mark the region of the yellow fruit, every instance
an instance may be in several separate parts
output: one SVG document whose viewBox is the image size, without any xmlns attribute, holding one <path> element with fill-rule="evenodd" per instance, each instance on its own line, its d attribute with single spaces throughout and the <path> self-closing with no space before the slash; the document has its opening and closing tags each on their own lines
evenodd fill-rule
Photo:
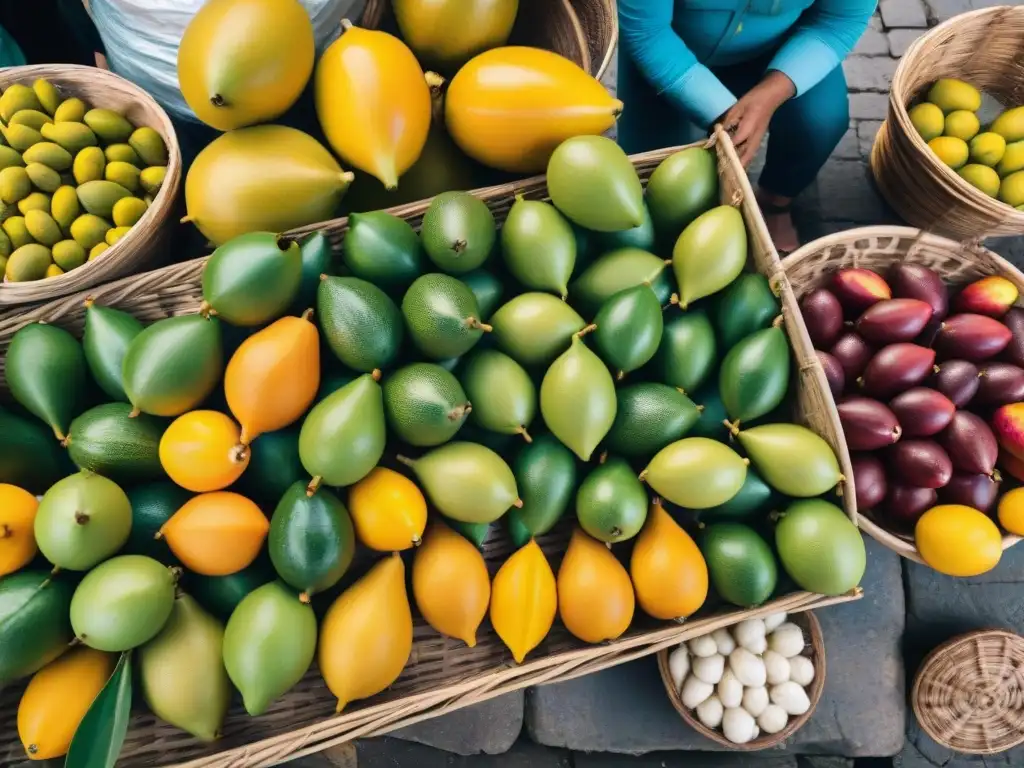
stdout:
<svg viewBox="0 0 1024 768">
<path fill-rule="evenodd" d="M 44 760 L 60 757 L 67 752 L 74 734 L 89 708 L 112 674 L 118 658 L 116 654 L 106 653 L 86 647 L 78 647 L 69 651 L 37 672 L 32 678 L 21 697 L 17 714 L 17 726 L 20 739 L 29 758 L 33 760 Z"/>
<path fill-rule="evenodd" d="M 37 551 L 33 528 L 38 502 L 35 496 L 19 487 L 7 484 L 0 484 L 0 577 L 13 573 L 28 564 L 33 558 Z"/>
<path fill-rule="evenodd" d="M 934 569 L 947 575 L 963 577 L 976 576 L 991 570 L 998 564 L 1002 552 L 1001 535 L 997 527 L 988 516 L 976 509 L 961 505 L 941 505 L 929 509 L 918 521 L 915 528 L 915 542 L 923 560 Z"/>
<path fill-rule="evenodd" d="M 72 122 L 64 122 L 57 124 L 46 124 L 40 130 L 43 138 L 60 146 L 73 156 L 83 148 L 97 145 L 97 139 L 92 130 L 82 123 Z"/>
<path fill-rule="evenodd" d="M 104 150 L 104 155 L 108 163 L 113 162 L 124 162 L 140 168 L 142 163 L 141 159 L 132 147 L 126 143 L 108 145 Z"/>
<path fill-rule="evenodd" d="M 54 115 L 61 102 L 61 97 L 59 92 L 55 86 L 47 80 L 40 78 L 33 82 L 32 88 L 39 102 L 45 111 L 50 115 Z"/>
<path fill-rule="evenodd" d="M 546 558 L 536 541 L 532 539 L 502 565 L 493 579 L 490 612 L 491 622 L 496 632 L 511 652 L 516 662 L 521 663 L 529 652 L 542 642 L 550 630 L 557 610 L 556 581 Z"/>
<path fill-rule="evenodd" d="M 25 168 L 17 166 L 12 166 L 0 170 L 0 201 L 10 204 L 15 204 L 30 194 L 32 190 L 32 183 Z"/>
<path fill-rule="evenodd" d="M 55 265 L 65 272 L 75 269 L 82 265 L 86 262 L 87 256 L 85 249 L 73 240 L 63 240 L 56 243 L 52 248 L 52 257 Z"/>
<path fill-rule="evenodd" d="M 1024 204 L 1024 171 L 1018 171 L 1007 176 L 1002 180 L 999 191 L 999 199 L 1003 202 L 1015 207 Z"/>
<path fill-rule="evenodd" d="M 140 175 L 140 183 L 143 189 L 150 195 L 155 195 L 164 181 L 166 174 L 166 166 L 155 166 L 144 169 Z"/>
<path fill-rule="evenodd" d="M 89 213 L 108 218 L 112 215 L 113 206 L 118 200 L 131 196 L 131 192 L 116 182 L 105 180 L 97 180 L 83 183 L 76 189 L 80 204 Z"/>
<path fill-rule="evenodd" d="M 16 113 L 9 122 L 9 125 L 24 125 L 41 132 L 43 125 L 52 124 L 51 118 L 47 115 L 37 110 L 29 109 L 23 109 Z"/>
<path fill-rule="evenodd" d="M 31 243 L 16 249 L 8 258 L 5 270 L 6 280 L 10 282 L 28 282 L 46 278 L 46 272 L 52 261 L 50 249 L 42 245 Z"/>
<path fill-rule="evenodd" d="M 87 105 L 80 99 L 76 97 L 72 97 L 62 102 L 57 108 L 54 114 L 54 119 L 55 123 L 66 122 L 82 122 L 87 111 Z"/>
<path fill-rule="evenodd" d="M 6 88 L 0 98 L 0 117 L 5 123 L 9 123 L 14 114 L 23 109 L 31 109 L 40 110 L 42 106 L 32 88 L 23 84 L 15 83 Z"/>
<path fill-rule="evenodd" d="M 1000 176 L 1003 177 L 1020 170 L 1024 170 L 1024 141 L 1018 141 L 1007 144 L 1003 155 L 996 169 Z"/>
<path fill-rule="evenodd" d="M 33 163 L 41 163 L 57 171 L 62 171 L 72 168 L 72 155 L 61 146 L 53 142 L 44 141 L 35 144 L 23 153 L 23 159 L 27 165 Z"/>
<path fill-rule="evenodd" d="M 991 130 L 1001 135 L 1009 142 L 1024 140 L 1024 106 L 1006 110 L 992 123 Z"/>
<path fill-rule="evenodd" d="M 24 215 L 33 210 L 37 210 L 49 213 L 50 209 L 50 196 L 42 192 L 33 192 L 21 200 L 17 204 L 18 210 Z"/>
<path fill-rule="evenodd" d="M 485 561 L 480 551 L 467 540 L 439 521 L 435 521 L 431 526 L 422 544 L 415 552 L 412 573 L 412 583 L 416 604 L 426 621 L 441 634 L 461 640 L 471 647 L 475 646 L 478 627 L 486 615 L 490 597 L 490 580 Z"/>
<path fill-rule="evenodd" d="M 73 239 L 86 249 L 91 249 L 103 242 L 107 231 L 112 228 L 110 223 L 98 216 L 88 213 L 77 217 L 68 228 Z"/>
<path fill-rule="evenodd" d="M 102 255 L 110 246 L 104 242 L 101 242 L 94 246 L 89 252 L 88 261 L 92 261 Z"/>
<path fill-rule="evenodd" d="M 940 107 L 945 114 L 959 110 L 975 112 L 981 107 L 981 95 L 979 91 L 968 83 L 955 79 L 939 79 L 931 88 L 928 93 L 927 100 Z"/>
<path fill-rule="evenodd" d="M 122 115 L 109 109 L 101 108 L 95 108 L 86 112 L 82 120 L 96 135 L 105 144 L 122 143 L 127 141 L 134 129 L 130 122 Z"/>
<path fill-rule="evenodd" d="M 133 193 L 138 191 L 139 185 L 140 170 L 132 164 L 119 161 L 107 162 L 105 169 L 105 179 L 118 184 Z"/>
<path fill-rule="evenodd" d="M 25 215 L 25 223 L 29 233 L 37 243 L 51 247 L 64 238 L 55 220 L 46 212 L 42 210 L 30 210 Z"/>
<path fill-rule="evenodd" d="M 34 243 L 28 231 L 23 216 L 12 216 L 3 221 L 1 226 L 15 249 Z"/>
<path fill-rule="evenodd" d="M 302 92 L 313 70 L 315 51 L 314 32 L 307 12 L 297 0 L 210 0 L 192 18 L 181 40 L 178 52 L 178 78 L 183 97 L 199 119 L 218 130 L 227 131 L 274 119 L 289 109 Z"/>
<path fill-rule="evenodd" d="M 928 141 L 928 145 L 943 163 L 955 170 L 964 165 L 968 161 L 969 151 L 966 142 L 959 138 L 944 136 Z"/>
<path fill-rule="evenodd" d="M 985 165 L 973 163 L 962 167 L 956 172 L 966 181 L 990 197 L 996 197 L 1000 187 L 1000 179 L 995 170 Z"/>
<path fill-rule="evenodd" d="M 574 531 L 557 576 L 557 598 L 559 615 L 563 623 L 572 634 L 584 642 L 595 643 L 616 639 L 628 629 L 634 613 L 635 603 L 633 586 L 626 570 L 605 544 L 594 539 L 577 527 Z"/>
<path fill-rule="evenodd" d="M 129 138 L 128 143 L 141 160 L 144 166 L 165 166 L 168 161 L 168 152 L 163 139 L 156 130 L 147 126 L 136 129 Z"/>
<path fill-rule="evenodd" d="M 307 313 L 300 317 L 284 317 L 246 339 L 239 347 L 227 365 L 224 377 L 224 391 L 229 408 L 241 426 L 240 441 L 246 445 L 263 433 L 282 429 L 298 420 L 309 408 L 315 398 L 320 382 L 320 348 L 317 328 Z"/>
<path fill-rule="evenodd" d="M 10 147 L 20 152 L 24 152 L 32 146 L 42 140 L 41 134 L 28 126 L 15 124 L 9 126 L 5 129 L 0 125 L 0 130 Z"/>
<path fill-rule="evenodd" d="M 329 143 L 345 162 L 376 177 L 388 189 L 396 189 L 399 177 L 415 163 L 423 150 L 431 120 L 431 94 L 424 74 L 411 50 L 398 38 L 384 32 L 353 27 L 344 21 L 342 36 L 325 51 L 316 68 L 315 91 L 317 115 Z"/>
<path fill-rule="evenodd" d="M 221 490 L 234 483 L 247 468 L 250 455 L 248 448 L 241 443 L 239 426 L 227 416 L 219 412 L 199 410 L 186 413 L 176 418 L 163 434 L 159 446 L 159 455 L 161 463 L 171 480 L 187 490 L 199 493 Z"/>
<path fill-rule="evenodd" d="M 44 276 L 46 278 L 50 278 L 60 276 L 66 273 L 56 264 L 54 263 L 48 267 Z"/>
<path fill-rule="evenodd" d="M 1024 488 L 1016 488 L 1006 493 L 1000 498 L 997 509 L 999 523 L 1010 533 L 1016 535 L 1024 535 Z M 0 576 L 4 571 L 0 566 Z"/>
<path fill-rule="evenodd" d="M 72 169 L 75 181 L 80 185 L 90 181 L 97 181 L 103 179 L 106 162 L 104 151 L 98 147 L 86 147 L 78 152 L 74 159 Z"/>
<path fill-rule="evenodd" d="M 1005 140 L 998 134 L 991 132 L 986 132 L 976 135 L 970 142 L 970 161 L 991 167 L 995 167 L 1003 157 L 1007 147 Z"/>
<path fill-rule="evenodd" d="M 393 0 L 392 7 L 401 35 L 423 65 L 447 75 L 453 74 L 467 61 L 480 52 L 505 45 L 509 37 L 517 15 L 519 0 L 451 0 L 440 2 L 417 0 Z"/>
<path fill-rule="evenodd" d="M 128 197 L 117 201 L 113 206 L 112 213 L 114 224 L 119 227 L 131 227 L 144 215 L 149 206 L 144 201 L 135 197 Z"/>
<path fill-rule="evenodd" d="M 445 121 L 452 138 L 467 155 L 491 167 L 518 173 L 540 173 L 545 170 L 551 154 L 562 141 L 577 135 L 598 135 L 612 128 L 623 103 L 611 97 L 602 84 L 571 61 L 550 51 L 527 47 L 511 46 L 491 50 L 477 56 L 466 64 L 451 81 L 445 96 Z"/>
<path fill-rule="evenodd" d="M 912 107 L 908 113 L 912 123 L 921 137 L 927 142 L 941 135 L 944 129 L 944 116 L 941 109 L 933 104 L 925 102 Z"/>
<path fill-rule="evenodd" d="M 411 654 L 413 633 L 412 618 L 405 583 L 405 569 L 400 556 L 394 552 L 374 565 L 367 574 L 345 591 L 331 606 L 322 623 L 318 643 L 318 666 L 330 691 L 338 698 L 336 711 L 341 712 L 348 703 L 375 695 L 390 686 L 400 675 Z"/>
<path fill-rule="evenodd" d="M 44 164 L 40 163 L 31 163 L 26 166 L 25 170 L 33 186 L 38 189 L 48 193 L 53 193 L 60 187 L 62 182 L 60 174 L 55 170 Z"/>
<path fill-rule="evenodd" d="M 651 505 L 644 526 L 636 540 L 630 562 L 630 572 L 640 606 L 647 614 L 659 619 L 668 620 L 686 617 L 697 611 L 707 598 L 709 579 L 706 562 L 694 541 L 672 518 L 656 499 Z"/>
<path fill-rule="evenodd" d="M 236 493 L 222 491 L 202 494 L 189 500 L 162 526 L 156 537 L 165 539 L 172 552 L 189 571 L 208 576 L 221 576 L 233 574 L 249 566 L 259 554 L 269 530 L 269 521 L 252 501 Z"/>
<path fill-rule="evenodd" d="M 105 241 L 108 245 L 113 246 L 131 230 L 131 226 L 120 226 L 109 229 L 105 235 Z"/>
<path fill-rule="evenodd" d="M 416 484 L 402 474 L 383 467 L 376 467 L 367 476 L 351 487 L 349 494 L 349 507 L 358 539 L 370 549 L 388 552 L 408 549 L 421 541 L 427 520 L 427 508 L 425 498 Z"/>
<path fill-rule="evenodd" d="M 964 110 L 957 110 L 949 114 L 945 117 L 944 128 L 944 135 L 959 138 L 967 142 L 976 135 L 980 129 L 980 123 L 976 115 L 972 112 Z"/>
</svg>

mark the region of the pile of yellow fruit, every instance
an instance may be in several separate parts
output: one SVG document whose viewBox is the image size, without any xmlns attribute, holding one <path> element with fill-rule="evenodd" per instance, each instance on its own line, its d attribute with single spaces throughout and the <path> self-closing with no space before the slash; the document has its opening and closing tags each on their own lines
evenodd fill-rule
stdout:
<svg viewBox="0 0 1024 768">
<path fill-rule="evenodd" d="M 24 282 L 59 276 L 92 260 L 114 245 L 141 219 L 165 178 L 168 151 L 161 135 L 151 127 L 135 127 L 122 115 L 110 109 L 91 108 L 79 97 L 64 98 L 54 84 L 40 78 L 30 85 L 13 83 L 0 96 L 0 268 L 6 282 Z"/>
<path fill-rule="evenodd" d="M 912 122 L 918 132 L 941 161 L 954 170 L 967 182 L 985 194 L 1024 211 L 1024 106 L 1007 109 L 988 126 L 981 126 L 977 113 L 981 106 L 981 94 L 974 86 L 956 79 L 939 79 L 929 90 L 925 101 L 914 106 L 909 113 Z"/>
</svg>

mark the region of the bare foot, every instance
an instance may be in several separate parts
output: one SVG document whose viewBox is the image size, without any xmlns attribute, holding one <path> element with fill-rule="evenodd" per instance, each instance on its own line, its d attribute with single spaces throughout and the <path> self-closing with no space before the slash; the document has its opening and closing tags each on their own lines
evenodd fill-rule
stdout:
<svg viewBox="0 0 1024 768">
<path fill-rule="evenodd" d="M 783 255 L 793 252 L 800 247 L 799 237 L 790 212 L 785 212 L 764 214 L 767 229 L 777 250 Z"/>
</svg>

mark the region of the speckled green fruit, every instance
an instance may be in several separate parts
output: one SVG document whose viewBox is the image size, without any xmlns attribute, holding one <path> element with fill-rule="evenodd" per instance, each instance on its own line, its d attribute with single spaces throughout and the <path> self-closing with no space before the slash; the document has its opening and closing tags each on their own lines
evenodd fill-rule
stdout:
<svg viewBox="0 0 1024 768">
<path fill-rule="evenodd" d="M 684 437 L 699 419 L 701 412 L 690 398 L 678 388 L 655 382 L 643 382 L 617 389 L 617 406 L 615 420 L 606 438 L 609 451 L 630 458 L 649 458 L 671 443 Z"/>
<path fill-rule="evenodd" d="M 454 276 L 432 273 L 416 279 L 406 292 L 402 302 L 402 312 L 410 337 L 421 353 L 434 360 L 442 360 L 462 356 L 476 344 L 485 331 L 490 331 L 491 327 L 481 321 L 479 306 L 471 290 Z"/>
<path fill-rule="evenodd" d="M 723 443 L 703 437 L 688 437 L 667 446 L 657 453 L 641 474 L 641 478 L 657 493 L 674 504 L 691 509 L 704 509 L 720 505 L 731 499 L 743 485 L 749 462 Z"/>
<path fill-rule="evenodd" d="M 399 369 L 385 378 L 383 386 L 384 405 L 388 425 L 400 439 L 414 446 L 424 447 L 440 445 L 452 439 L 465 422 L 471 410 L 471 404 L 463 387 L 453 374 L 437 365 L 429 363 L 413 363 Z"/>
<path fill-rule="evenodd" d="M 500 278 L 491 271 L 486 269 L 479 269 L 459 276 L 460 281 L 467 285 L 470 289 L 477 301 L 481 316 L 481 320 L 488 321 L 500 305 L 504 290 L 504 286 Z"/>
<path fill-rule="evenodd" d="M 204 270 L 202 279 L 203 297 L 216 314 L 232 325 L 247 327 L 261 325 L 281 316 L 293 301 L 298 290 L 301 277 L 301 250 L 296 240 L 267 232 L 251 232 L 232 239 L 217 248 L 210 257 Z"/>
<path fill-rule="evenodd" d="M 519 434 L 530 440 L 528 430 L 536 414 L 537 408 L 537 390 L 527 372 L 511 357 L 496 350 L 480 350 L 472 353 L 460 368 L 459 377 L 472 404 L 471 420 L 482 428 L 505 434 Z"/>
<path fill-rule="evenodd" d="M 100 474 L 121 483 L 147 482 L 164 476 L 158 453 L 159 442 L 166 426 L 163 420 L 145 414 L 131 415 L 131 406 L 126 403 L 106 403 L 85 411 L 71 423 L 67 443 L 70 458 L 81 469 Z"/>
<path fill-rule="evenodd" d="M 32 323 L 15 332 L 7 351 L 5 374 L 8 387 L 15 400 L 38 418 L 50 426 L 58 440 L 63 440 L 73 418 L 78 414 L 87 383 L 87 370 L 85 358 L 81 345 L 69 332 L 48 324 Z"/>
<path fill-rule="evenodd" d="M 625 460 L 613 457 L 592 469 L 582 482 L 576 496 L 576 515 L 582 529 L 598 540 L 608 543 L 614 543 L 632 538 L 640 531 L 646 518 L 648 502 L 646 490 L 634 471 Z"/>
<path fill-rule="evenodd" d="M 34 673 L 67 650 L 73 637 L 68 617 L 73 588 L 69 582 L 46 571 L 22 570 L 0 579 L 0 644 L 5 650 L 0 656 L 0 686 L 6 686 L 12 682 Z"/>
<path fill-rule="evenodd" d="M 564 298 L 567 294 L 569 278 L 572 274 L 576 256 L 576 242 L 571 226 L 555 207 L 543 201 L 526 200 L 519 196 L 511 208 L 501 230 L 501 248 L 504 261 L 510 273 L 525 287 L 532 290 L 551 291 Z"/>
<path fill-rule="evenodd" d="M 328 345 L 338 359 L 348 368 L 366 373 L 391 367 L 398 358 L 405 332 L 402 315 L 392 299 L 379 288 L 366 280 L 350 277 L 328 277 L 321 281 L 318 289 L 316 317 Z"/>
<path fill-rule="evenodd" d="M 510 535 L 516 548 L 522 546 L 532 537 L 543 535 L 552 529 L 568 508 L 574 497 L 577 477 L 576 460 L 571 451 L 551 435 L 541 435 L 521 448 L 512 465 L 518 491 L 523 502 L 521 507 L 512 507 L 507 514 Z"/>
<path fill-rule="evenodd" d="M 585 320 L 565 302 L 550 294 L 542 293 L 525 293 L 513 298 L 496 310 L 489 320 L 498 347 L 522 365 L 530 367 L 548 365 L 569 347 L 573 335 L 583 329 L 586 324 Z"/>
<path fill-rule="evenodd" d="M 439 194 L 434 197 L 424 215 L 420 236 L 426 254 L 439 269 L 452 274 L 462 274 L 480 267 L 489 256 L 497 238 L 494 217 L 484 202 L 466 192 L 454 191 Z"/>
</svg>

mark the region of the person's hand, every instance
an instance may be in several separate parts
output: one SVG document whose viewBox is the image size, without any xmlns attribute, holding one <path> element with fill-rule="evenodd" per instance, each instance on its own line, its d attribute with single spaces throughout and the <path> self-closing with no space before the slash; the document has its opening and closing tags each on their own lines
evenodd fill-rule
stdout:
<svg viewBox="0 0 1024 768">
<path fill-rule="evenodd" d="M 771 70 L 766 75 L 764 79 L 744 95 L 725 114 L 720 121 L 731 137 L 743 166 L 747 167 L 755 155 L 768 128 L 775 111 L 796 92 L 791 80 L 779 71 Z"/>
</svg>

